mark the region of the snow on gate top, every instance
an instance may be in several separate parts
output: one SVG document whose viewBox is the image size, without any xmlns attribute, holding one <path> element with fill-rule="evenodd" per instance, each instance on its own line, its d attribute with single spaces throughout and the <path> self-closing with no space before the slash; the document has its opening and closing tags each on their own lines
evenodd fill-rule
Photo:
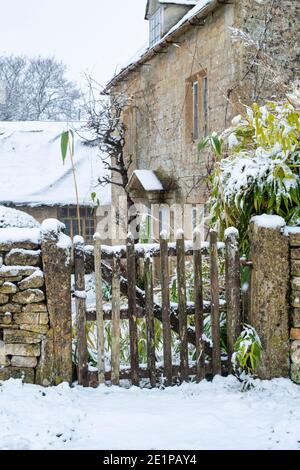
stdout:
<svg viewBox="0 0 300 470">
<path fill-rule="evenodd" d="M 60 134 L 67 130 L 67 124 L 63 122 L 0 122 L 0 204 L 9 204 L 33 206 L 41 206 L 72 205 L 76 203 L 71 163 L 68 155 L 64 166 L 62 162 L 60 146 Z M 86 144 L 80 129 L 84 123 L 74 123 L 69 127 L 78 131 L 75 135 L 75 163 L 76 163 L 80 202 L 83 207 L 92 205 L 91 193 L 96 192 L 102 206 L 111 203 L 110 187 L 100 187 L 97 183 L 99 177 L 105 174 L 103 164 L 99 156 L 99 149 Z"/>
</svg>

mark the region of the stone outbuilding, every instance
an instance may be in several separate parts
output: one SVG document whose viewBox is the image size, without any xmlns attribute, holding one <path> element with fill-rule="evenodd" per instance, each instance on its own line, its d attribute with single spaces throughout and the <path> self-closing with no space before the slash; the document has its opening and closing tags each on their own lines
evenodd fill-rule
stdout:
<svg viewBox="0 0 300 470">
<path fill-rule="evenodd" d="M 67 124 L 63 122 L 0 122 L 0 204 L 10 207 L 21 209 L 31 215 L 40 223 L 49 218 L 60 219 L 66 225 L 66 233 L 72 237 L 78 233 L 76 195 L 70 157 L 66 158 L 65 165 L 62 161 L 60 145 L 60 136 L 67 128 Z M 105 172 L 98 147 L 88 144 L 88 139 L 82 129 L 83 123 L 74 123 L 69 127 L 74 130 L 75 161 L 80 207 L 81 230 L 86 242 L 90 243 L 103 214 L 110 210 L 111 196 L 110 187 L 100 187 L 97 179 L 104 176 Z M 95 193 L 93 200 L 91 193 Z M 95 204 L 99 200 L 99 207 Z"/>
</svg>

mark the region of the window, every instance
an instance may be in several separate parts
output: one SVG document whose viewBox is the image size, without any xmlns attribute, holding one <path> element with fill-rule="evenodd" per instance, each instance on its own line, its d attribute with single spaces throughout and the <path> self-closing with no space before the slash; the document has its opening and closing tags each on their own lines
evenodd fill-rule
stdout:
<svg viewBox="0 0 300 470">
<path fill-rule="evenodd" d="M 93 208 L 85 207 L 80 207 L 80 214 L 81 234 L 84 238 L 87 243 L 93 242 L 93 236 L 95 232 L 95 216 Z M 73 206 L 61 208 L 58 211 L 58 216 L 59 220 L 65 224 L 66 228 L 65 233 L 72 238 L 78 234 L 77 208 Z"/>
<path fill-rule="evenodd" d="M 169 211 L 167 206 L 162 206 L 159 210 L 159 235 L 162 231 L 166 231 L 169 235 Z"/>
<path fill-rule="evenodd" d="M 188 142 L 197 141 L 202 137 L 208 136 L 209 128 L 208 121 L 209 117 L 208 88 L 208 77 L 202 73 L 198 73 L 189 79 L 186 84 L 187 88 L 186 115 L 187 130 L 186 134 Z"/>
<path fill-rule="evenodd" d="M 208 135 L 208 79 L 206 75 L 202 80 L 203 84 L 203 129 L 203 133 L 205 137 Z"/>
<path fill-rule="evenodd" d="M 198 140 L 199 138 L 199 84 L 196 80 L 193 84 L 193 140 Z"/>
<path fill-rule="evenodd" d="M 160 7 L 152 16 L 149 23 L 150 27 L 150 35 L 149 44 L 151 48 L 161 37 L 161 12 Z"/>
</svg>

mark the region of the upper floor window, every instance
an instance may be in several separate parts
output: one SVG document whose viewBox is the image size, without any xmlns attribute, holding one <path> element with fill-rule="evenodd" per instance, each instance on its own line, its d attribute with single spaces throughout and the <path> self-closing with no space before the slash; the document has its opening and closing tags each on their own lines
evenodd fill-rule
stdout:
<svg viewBox="0 0 300 470">
<path fill-rule="evenodd" d="M 150 37 L 149 44 L 151 48 L 161 37 L 161 9 L 159 8 L 152 16 L 149 23 L 150 25 Z"/>
<path fill-rule="evenodd" d="M 199 73 L 187 80 L 186 86 L 188 87 L 187 94 L 186 110 L 187 136 L 187 141 L 197 141 L 201 138 L 207 136 L 209 132 L 209 126 L 208 119 L 209 121 L 208 92 L 208 77 L 202 73 Z"/>
</svg>

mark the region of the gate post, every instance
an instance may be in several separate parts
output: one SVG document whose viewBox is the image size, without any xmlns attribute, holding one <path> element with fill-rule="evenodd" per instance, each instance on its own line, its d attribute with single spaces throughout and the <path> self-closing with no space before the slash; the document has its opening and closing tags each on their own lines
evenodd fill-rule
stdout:
<svg viewBox="0 0 300 470">
<path fill-rule="evenodd" d="M 263 379 L 270 379 L 276 377 L 289 377 L 289 309 L 288 305 L 289 283 L 289 239 L 282 233 L 286 223 L 282 217 L 266 215 L 252 217 L 250 228 L 251 258 L 253 265 L 251 277 L 250 310 L 250 322 L 255 328 L 262 342 L 262 357 L 258 369 L 258 376 Z"/>
<path fill-rule="evenodd" d="M 42 257 L 45 280 L 47 304 L 50 320 L 50 326 L 51 336 L 47 337 L 49 342 L 52 338 L 52 346 L 47 348 L 48 354 L 44 354 L 43 361 L 40 373 L 39 382 L 43 384 L 50 381 L 49 385 L 64 382 L 72 383 L 72 333 L 71 310 L 71 250 L 72 244 L 71 239 L 62 232 L 64 225 L 55 219 L 46 219 L 41 226 L 42 250 Z"/>
</svg>

